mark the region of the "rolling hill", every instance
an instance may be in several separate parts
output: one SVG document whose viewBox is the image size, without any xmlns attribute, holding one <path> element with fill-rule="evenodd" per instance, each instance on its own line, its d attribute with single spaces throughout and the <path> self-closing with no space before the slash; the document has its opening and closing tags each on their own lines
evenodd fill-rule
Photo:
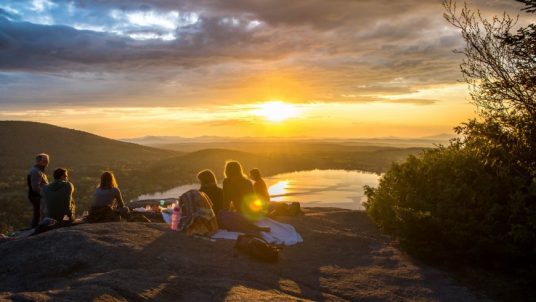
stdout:
<svg viewBox="0 0 536 302">
<path fill-rule="evenodd" d="M 122 142 L 77 130 L 69 129 L 42 123 L 15 121 L 0 121 L 0 167 L 19 168 L 29 168 L 33 162 L 35 154 L 42 152 L 50 154 L 52 166 L 67 166 L 76 165 L 83 161 L 87 164 L 110 165 L 121 163 L 151 161 L 177 155 L 177 152 L 138 145 L 133 143 Z"/>
<path fill-rule="evenodd" d="M 125 200 L 132 200 L 143 194 L 164 191 L 179 185 L 196 182 L 196 174 L 203 169 L 213 169 L 219 180 L 223 175 L 223 168 L 226 160 L 238 160 L 243 164 L 246 171 L 254 167 L 260 168 L 266 176 L 278 173 L 314 169 L 338 169 L 361 170 L 379 173 L 386 171 L 393 161 L 403 160 L 410 154 L 419 153 L 423 148 L 399 148 L 380 146 L 354 146 L 331 143 L 272 142 L 268 143 L 233 143 L 223 144 L 223 148 L 209 144 L 197 146 L 189 150 L 185 148 L 180 151 L 166 150 L 105 138 L 85 132 L 34 122 L 0 121 L 0 211 L 0 233 L 11 229 L 24 227 L 30 219 L 30 205 L 27 199 L 26 176 L 34 161 L 35 154 L 45 152 L 51 155 L 51 163 L 47 171 L 50 179 L 53 170 L 58 167 L 64 167 L 69 170 L 70 180 L 75 186 L 75 198 L 78 213 L 89 209 L 93 199 L 94 191 L 102 171 L 111 170 L 115 173 Z"/>
<path fill-rule="evenodd" d="M 34 163 L 35 154 L 46 151 L 51 157 L 51 163 L 47 171 L 50 180 L 53 169 L 60 167 L 66 167 L 70 173 L 70 179 L 75 185 L 75 200 L 80 210 L 86 210 L 90 204 L 95 186 L 97 185 L 100 173 L 104 170 L 113 170 L 119 178 L 130 171 L 135 171 L 153 162 L 176 156 L 181 153 L 167 150 L 163 150 L 135 144 L 117 141 L 81 131 L 64 128 L 42 123 L 14 121 L 0 121 L 0 188 L 1 192 L 0 197 L 0 232 L 11 228 L 23 227 L 31 216 L 29 203 L 27 199 L 26 176 L 30 168 Z M 129 190 L 125 192 L 128 197 Z"/>
</svg>

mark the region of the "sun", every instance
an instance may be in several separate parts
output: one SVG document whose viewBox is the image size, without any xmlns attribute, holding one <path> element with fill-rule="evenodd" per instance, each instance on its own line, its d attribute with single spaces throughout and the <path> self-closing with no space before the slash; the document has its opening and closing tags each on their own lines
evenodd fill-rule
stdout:
<svg viewBox="0 0 536 302">
<path fill-rule="evenodd" d="M 281 122 L 298 115 L 298 109 L 294 105 L 280 101 L 272 101 L 259 104 L 254 111 L 254 114 L 262 117 L 271 122 Z"/>
</svg>

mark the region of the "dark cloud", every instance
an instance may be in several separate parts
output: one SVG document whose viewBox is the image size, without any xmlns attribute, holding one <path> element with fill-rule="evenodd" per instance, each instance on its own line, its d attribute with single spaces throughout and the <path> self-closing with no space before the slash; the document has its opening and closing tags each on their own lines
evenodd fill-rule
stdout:
<svg viewBox="0 0 536 302">
<path fill-rule="evenodd" d="M 270 85 L 270 77 L 277 73 L 308 89 L 299 100 L 349 101 L 341 95 L 362 95 L 407 93 L 414 92 L 417 86 L 454 83 L 460 79 L 458 67 L 460 58 L 451 51 L 463 45 L 459 34 L 442 19 L 441 0 L 424 1 L 412 0 L 264 0 L 186 0 L 182 1 L 162 0 L 145 1 L 135 0 L 54 0 L 37 2 L 8 0 L 0 3 L 0 71 L 4 72 L 3 77 L 17 80 L 0 82 L 0 104 L 39 101 L 50 103 L 72 102 L 75 95 L 80 103 L 106 101 L 134 103 L 147 95 L 153 95 L 159 104 L 198 102 L 246 102 L 253 99 L 240 98 L 238 90 L 253 85 Z M 516 15 L 521 4 L 511 0 L 476 0 L 468 3 L 494 15 L 506 10 Z M 37 90 L 48 91 L 38 95 Z"/>
<path fill-rule="evenodd" d="M 270 45 L 263 45 L 267 42 L 267 37 L 257 36 L 243 29 L 220 26 L 216 20 L 202 20 L 198 26 L 190 32 L 182 33 L 180 41 L 137 41 L 131 38 L 105 33 L 83 30 L 77 30 L 67 26 L 45 25 L 38 25 L 26 22 L 12 22 L 5 18 L 0 17 L 0 44 L 2 48 L 0 55 L 0 70 L 70 70 L 74 71 L 87 70 L 99 70 L 113 71 L 117 68 L 133 70 L 155 64 L 159 65 L 183 67 L 203 65 L 209 63 L 215 63 L 227 59 L 267 59 L 281 56 L 285 52 L 279 49 L 277 41 Z M 266 46 L 264 51 L 260 53 L 253 47 L 257 45 Z"/>
</svg>

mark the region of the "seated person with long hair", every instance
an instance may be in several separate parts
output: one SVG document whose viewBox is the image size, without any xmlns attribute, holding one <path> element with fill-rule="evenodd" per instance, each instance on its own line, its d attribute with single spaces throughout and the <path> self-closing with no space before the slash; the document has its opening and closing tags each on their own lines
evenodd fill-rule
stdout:
<svg viewBox="0 0 536 302">
<path fill-rule="evenodd" d="M 212 203 L 212 208 L 216 215 L 222 210 L 228 210 L 228 207 L 224 209 L 223 202 L 223 188 L 218 187 L 215 174 L 211 170 L 207 169 L 202 171 L 197 174 L 197 177 L 201 185 L 199 191 L 205 193 L 210 199 Z"/>
<path fill-rule="evenodd" d="M 229 231 L 233 231 L 249 233 L 257 233 L 263 231 L 268 233 L 271 229 L 257 226 L 236 212 L 231 212 L 229 208 L 229 203 L 224 203 L 224 191 L 218 187 L 215 175 L 211 170 L 202 170 L 197 176 L 201 186 L 199 190 L 207 195 L 211 200 L 216 217 L 220 228 L 225 229 Z"/>
<path fill-rule="evenodd" d="M 250 178 L 254 181 L 253 185 L 254 191 L 258 199 L 265 203 L 269 203 L 270 201 L 270 197 L 266 184 L 262 178 L 261 173 L 259 169 L 255 168 L 255 169 L 250 170 Z"/>
<path fill-rule="evenodd" d="M 101 176 L 100 183 L 97 188 L 94 195 L 94 201 L 89 215 L 88 220 L 93 221 L 106 221 L 119 219 L 119 213 L 123 214 L 128 213 L 128 209 L 125 205 L 121 193 L 114 175 L 112 172 L 106 171 Z"/>
<path fill-rule="evenodd" d="M 255 198 L 254 190 L 251 181 L 244 176 L 242 167 L 240 163 L 236 161 L 228 161 L 225 167 L 224 174 L 223 187 L 224 207 L 228 209 L 232 203 L 237 212 L 243 215 L 247 215 L 247 208 L 250 201 Z"/>
</svg>

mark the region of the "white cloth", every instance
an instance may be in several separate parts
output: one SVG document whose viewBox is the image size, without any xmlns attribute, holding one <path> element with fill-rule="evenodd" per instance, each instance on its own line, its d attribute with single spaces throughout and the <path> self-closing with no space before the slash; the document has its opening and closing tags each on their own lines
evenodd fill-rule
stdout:
<svg viewBox="0 0 536 302">
<path fill-rule="evenodd" d="M 293 245 L 304 241 L 301 236 L 295 229 L 292 225 L 281 223 L 269 218 L 265 218 L 256 222 L 255 224 L 261 227 L 270 227 L 270 233 L 261 232 L 262 236 L 267 242 L 275 244 L 288 245 Z M 237 232 L 231 232 L 224 230 L 219 229 L 211 238 L 218 239 L 224 239 L 235 240 L 243 233 Z"/>
</svg>

